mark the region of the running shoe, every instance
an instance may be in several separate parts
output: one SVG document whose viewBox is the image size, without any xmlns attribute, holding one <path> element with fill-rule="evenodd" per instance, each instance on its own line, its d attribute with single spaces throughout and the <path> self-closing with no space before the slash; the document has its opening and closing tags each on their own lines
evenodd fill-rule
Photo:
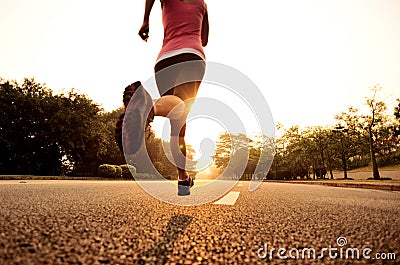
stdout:
<svg viewBox="0 0 400 265">
<path fill-rule="evenodd" d="M 135 154 L 144 142 L 144 137 L 145 133 L 150 131 L 150 122 L 153 122 L 154 116 L 153 103 L 151 97 L 143 87 L 139 81 L 138 81 L 126 87 L 123 96 L 123 101 L 125 108 L 124 113 L 120 115 L 119 119 L 116 124 L 115 137 L 120 150 L 128 154 Z"/>
</svg>

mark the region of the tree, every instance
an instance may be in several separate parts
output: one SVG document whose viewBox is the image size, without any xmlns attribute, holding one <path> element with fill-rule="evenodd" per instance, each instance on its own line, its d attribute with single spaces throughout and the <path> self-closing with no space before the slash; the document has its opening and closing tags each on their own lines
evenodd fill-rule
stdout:
<svg viewBox="0 0 400 265">
<path fill-rule="evenodd" d="M 146 141 L 147 151 L 150 158 L 153 164 L 159 173 L 164 177 L 172 180 L 176 180 L 178 176 L 177 172 L 177 168 L 174 161 L 171 150 L 170 143 L 159 138 L 155 137 L 154 131 Z M 189 145 L 187 145 L 187 154 L 189 159 L 191 158 L 191 154 Z"/>
<path fill-rule="evenodd" d="M 384 124 L 385 117 L 384 113 L 386 109 L 386 104 L 378 99 L 378 94 L 382 89 L 378 84 L 372 88 L 372 96 L 366 99 L 366 103 L 369 109 L 369 115 L 363 115 L 361 121 L 362 126 L 366 132 L 368 138 L 370 155 L 373 173 L 373 179 L 379 179 L 380 177 L 376 157 L 376 140 L 378 139 L 379 127 Z"/>
<path fill-rule="evenodd" d="M 101 164 L 110 164 L 117 165 L 126 164 L 125 159 L 123 153 L 119 150 L 118 146 L 115 141 L 115 125 L 121 112 L 123 111 L 121 107 L 113 111 L 100 114 L 100 121 L 105 124 L 105 128 L 104 128 L 103 132 L 106 136 L 105 150 L 100 156 L 100 160 Z"/>
<path fill-rule="evenodd" d="M 319 126 L 309 128 L 309 136 L 315 144 L 315 154 L 319 157 L 316 168 L 314 168 L 314 175 L 318 171 L 319 175 L 324 175 L 321 173 L 326 172 L 326 164 L 329 171 L 331 179 L 333 179 L 333 171 L 332 173 L 333 165 L 333 159 L 334 155 L 333 148 L 329 148 L 335 143 L 332 140 L 332 135 L 330 129 Z"/>
<path fill-rule="evenodd" d="M 224 170 L 228 165 L 230 160 L 240 149 L 245 148 L 249 148 L 251 140 L 247 136 L 243 134 L 232 134 L 225 132 L 219 136 L 219 140 L 216 144 L 216 149 L 214 159 L 216 165 L 218 169 Z"/>
<path fill-rule="evenodd" d="M 394 115 L 396 119 L 400 122 L 400 99 L 397 99 L 398 104 L 395 108 L 394 111 Z"/>
<path fill-rule="evenodd" d="M 394 136 L 400 136 L 400 99 L 397 99 L 398 104 L 394 109 L 394 116 L 397 122 L 396 123 L 393 129 L 394 129 L 393 132 L 394 132 Z"/>
<path fill-rule="evenodd" d="M 223 171 L 227 170 L 224 176 L 230 179 L 237 179 L 241 177 L 245 179 L 250 179 L 255 174 L 257 178 L 261 179 L 266 175 L 272 163 L 275 153 L 275 138 L 262 135 L 257 135 L 251 138 L 243 134 L 232 134 L 225 132 L 220 135 L 216 145 L 216 149 L 214 157 L 214 162 L 217 168 Z"/>
<path fill-rule="evenodd" d="M 49 115 L 57 110 L 57 105 L 52 97 L 52 91 L 43 85 L 35 83 L 33 79 L 25 79 L 22 84 L 12 81 L 1 80 L 0 89 L 0 111 L 2 115 L 0 126 L 1 130 L 0 135 L 0 140 L 2 148 L 2 160 L 1 162 L 3 174 L 20 174 L 24 173 L 39 174 L 59 174 L 61 166 L 60 156 L 62 156 L 60 148 L 56 143 L 49 141 L 53 136 L 50 122 Z"/>
<path fill-rule="evenodd" d="M 63 172 L 63 165 L 68 164 L 68 167 L 76 167 L 97 159 L 106 150 L 106 139 L 100 117 L 101 110 L 98 105 L 84 95 L 79 94 L 73 90 L 62 94 L 54 95 L 52 90 L 32 79 L 26 79 L 20 84 L 15 81 L 7 81 L 0 79 L 0 112 L 3 117 L 0 122 L 0 144 L 2 151 L 0 165 L 2 174 L 25 174 L 58 175 Z"/>
<path fill-rule="evenodd" d="M 253 139 L 251 148 L 249 154 L 249 161 L 246 170 L 251 174 L 255 174 L 256 179 L 261 179 L 265 177 L 268 173 L 270 169 L 276 154 L 276 144 L 275 137 L 264 135 L 256 135 Z"/>
<path fill-rule="evenodd" d="M 327 159 L 327 167 L 329 171 L 330 177 L 332 179 L 334 178 L 333 174 L 333 170 L 335 167 L 335 153 L 336 155 L 338 149 L 337 146 L 337 142 L 331 130 L 327 129 L 324 134 L 326 135 L 327 139 L 327 147 L 325 150 L 326 155 Z"/>
<path fill-rule="evenodd" d="M 353 107 L 349 107 L 347 111 L 337 115 L 336 114 L 335 119 L 339 122 L 332 131 L 334 133 L 336 141 L 340 144 L 338 148 L 337 157 L 340 157 L 342 164 L 345 176 L 347 178 L 346 172 L 348 168 L 348 163 L 352 161 L 360 160 L 364 160 L 367 155 L 368 151 L 368 142 L 364 132 L 360 125 L 361 117 L 358 109 Z M 358 163 L 357 165 L 351 167 L 359 167 Z"/>
<path fill-rule="evenodd" d="M 91 129 L 92 139 L 97 139 L 97 142 L 90 142 L 91 147 L 84 152 L 81 157 L 80 162 L 76 164 L 73 174 L 78 175 L 92 175 L 96 174 L 98 166 L 104 164 L 121 165 L 126 163 L 123 153 L 119 149 L 115 141 L 114 135 L 115 125 L 122 109 L 118 109 L 110 112 L 100 112 L 97 116 L 96 122 L 92 122 L 95 127 Z"/>
<path fill-rule="evenodd" d="M 92 175 L 97 172 L 97 168 L 101 163 L 98 162 L 107 151 L 108 136 L 107 131 L 107 124 L 103 122 L 102 111 L 96 104 L 85 95 L 81 95 L 72 90 L 65 95 L 58 95 L 62 103 L 61 107 L 54 125 L 55 129 L 62 137 L 59 138 L 61 148 L 70 161 L 73 161 L 75 166 L 75 174 L 84 175 Z"/>
<path fill-rule="evenodd" d="M 281 136 L 281 140 L 277 141 L 279 145 L 283 143 L 284 148 L 282 152 L 282 160 L 278 169 L 277 170 L 278 175 L 281 174 L 285 175 L 284 179 L 291 178 L 296 178 L 298 177 L 303 178 L 309 175 L 309 168 L 316 165 L 315 144 L 309 137 L 307 132 L 298 126 L 293 126 L 285 130 L 283 135 Z M 286 176 L 290 173 L 290 177 Z"/>
<path fill-rule="evenodd" d="M 397 99 L 398 104 L 394 109 L 394 115 L 395 121 L 394 119 L 394 124 L 392 127 L 392 136 L 390 137 L 390 141 L 388 141 L 393 152 L 393 160 L 390 160 L 396 163 L 400 163 L 400 99 Z"/>
<path fill-rule="evenodd" d="M 366 99 L 366 105 L 368 110 L 367 114 L 360 114 L 357 109 L 350 107 L 348 113 L 344 112 L 336 117 L 340 124 L 344 124 L 352 138 L 347 142 L 359 149 L 358 155 L 362 157 L 368 154 L 370 163 L 372 167 L 373 175 L 374 179 L 379 179 L 380 177 L 378 168 L 377 157 L 380 148 L 384 146 L 389 134 L 387 131 L 389 125 L 387 117 L 385 113 L 386 109 L 386 104 L 382 101 L 378 99 L 378 95 L 382 88 L 378 84 L 371 89 L 372 95 Z M 345 150 L 354 150 L 356 149 L 346 146 Z M 356 157 L 357 153 L 347 156 L 350 158 Z"/>
<path fill-rule="evenodd" d="M 350 158 L 345 154 L 349 153 L 345 150 L 349 150 L 348 149 L 344 139 L 346 134 L 347 135 L 349 131 L 350 130 L 342 126 L 338 125 L 332 131 L 338 135 L 339 135 L 340 147 L 340 155 L 343 167 L 344 179 L 348 179 L 347 168 L 348 170 L 347 161 Z"/>
</svg>

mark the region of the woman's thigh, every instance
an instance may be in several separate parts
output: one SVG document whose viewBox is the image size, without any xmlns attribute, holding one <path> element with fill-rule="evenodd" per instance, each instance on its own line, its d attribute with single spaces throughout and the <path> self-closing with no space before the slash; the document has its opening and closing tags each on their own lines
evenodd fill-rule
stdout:
<svg viewBox="0 0 400 265">
<path fill-rule="evenodd" d="M 161 96 L 166 95 L 174 95 L 184 100 L 190 99 L 195 97 L 205 72 L 205 62 L 197 55 L 189 53 L 181 54 L 163 60 L 157 63 L 155 67 L 155 77 L 158 89 Z"/>
</svg>

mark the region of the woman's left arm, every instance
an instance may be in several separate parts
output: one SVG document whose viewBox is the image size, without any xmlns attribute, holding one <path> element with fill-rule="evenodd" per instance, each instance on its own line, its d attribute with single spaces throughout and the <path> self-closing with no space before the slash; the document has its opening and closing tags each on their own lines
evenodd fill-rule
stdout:
<svg viewBox="0 0 400 265">
<path fill-rule="evenodd" d="M 202 46 L 204 47 L 208 44 L 209 28 L 208 14 L 207 5 L 205 5 L 205 13 L 203 17 L 201 32 L 201 34 Z"/>
<path fill-rule="evenodd" d="M 149 19 L 152 8 L 155 1 L 156 0 L 145 0 L 145 9 L 144 14 L 143 23 L 140 29 L 138 34 L 139 34 L 141 38 L 146 42 L 149 37 Z"/>
</svg>

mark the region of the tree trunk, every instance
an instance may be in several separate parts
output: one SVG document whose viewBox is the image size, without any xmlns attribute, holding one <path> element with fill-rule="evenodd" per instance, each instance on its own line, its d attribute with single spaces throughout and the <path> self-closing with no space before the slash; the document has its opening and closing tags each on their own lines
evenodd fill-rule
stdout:
<svg viewBox="0 0 400 265">
<path fill-rule="evenodd" d="M 330 179 L 334 179 L 332 169 L 332 164 L 331 157 L 328 153 L 328 162 L 327 166 L 328 164 L 328 168 L 330 175 Z"/>
<path fill-rule="evenodd" d="M 342 155 L 343 168 L 344 172 L 344 179 L 347 179 L 348 178 L 347 171 L 347 165 L 345 155 L 343 150 Z"/>
<path fill-rule="evenodd" d="M 325 166 L 324 150 L 321 146 L 320 151 L 321 163 L 318 167 L 319 173 L 319 175 L 321 179 L 325 179 L 325 177 L 322 173 L 322 168 L 326 167 Z"/>
<path fill-rule="evenodd" d="M 313 169 L 313 178 L 315 181 L 316 177 L 316 168 L 315 163 L 314 161 L 312 165 Z"/>
<path fill-rule="evenodd" d="M 344 179 L 347 179 L 348 178 L 347 173 L 347 166 L 345 153 L 343 141 L 343 136 L 342 134 L 340 140 L 341 144 L 342 152 L 341 151 L 342 159 L 343 167 L 344 175 Z"/>
<path fill-rule="evenodd" d="M 376 160 L 375 152 L 374 148 L 374 144 L 372 132 L 372 128 L 370 126 L 369 129 L 369 140 L 370 154 L 372 166 L 373 176 L 374 179 L 380 179 L 380 176 Z"/>
</svg>

